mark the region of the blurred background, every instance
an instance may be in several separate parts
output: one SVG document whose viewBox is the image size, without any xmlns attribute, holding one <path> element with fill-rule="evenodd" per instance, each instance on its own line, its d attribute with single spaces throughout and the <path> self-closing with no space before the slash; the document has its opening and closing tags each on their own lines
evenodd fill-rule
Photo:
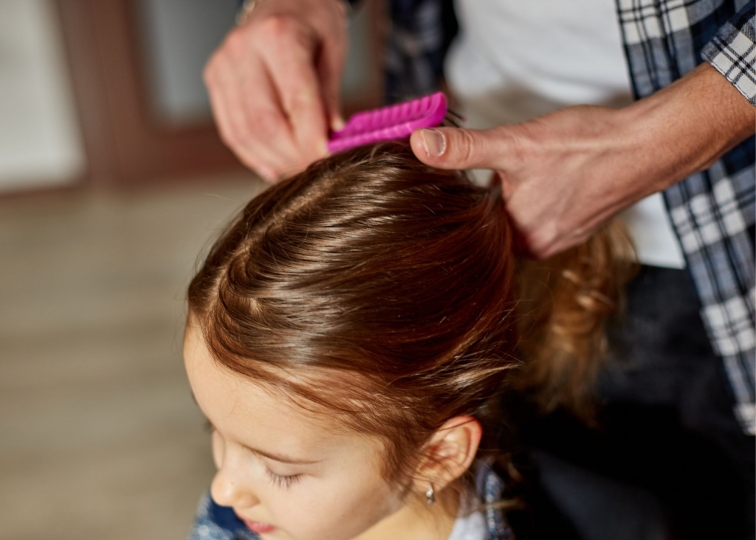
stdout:
<svg viewBox="0 0 756 540">
<path fill-rule="evenodd" d="M 0 0 L 0 347 L 0 540 L 116 540 L 184 538 L 189 528 L 197 501 L 213 476 L 208 437 L 189 392 L 180 359 L 185 309 L 184 292 L 201 253 L 234 211 L 265 186 L 224 148 L 212 123 L 201 73 L 205 61 L 234 22 L 237 0 Z M 364 1 L 350 17 L 350 52 L 343 84 L 345 113 L 379 105 L 382 90 L 380 45 L 385 27 L 381 1 Z"/>
</svg>

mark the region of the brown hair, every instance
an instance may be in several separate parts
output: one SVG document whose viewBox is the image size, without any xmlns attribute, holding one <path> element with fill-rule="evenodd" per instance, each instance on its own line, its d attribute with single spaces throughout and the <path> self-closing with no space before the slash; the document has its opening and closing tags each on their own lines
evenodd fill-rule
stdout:
<svg viewBox="0 0 756 540">
<path fill-rule="evenodd" d="M 514 387 L 528 393 L 542 411 L 547 412 L 561 407 L 590 423 L 594 421 L 594 383 L 607 350 L 606 325 L 621 312 L 624 287 L 637 271 L 635 251 L 626 230 L 621 222 L 615 220 L 597 232 L 586 242 L 544 261 L 523 259 L 518 262 L 518 329 L 520 337 L 518 353 L 524 362 L 516 376 L 511 379 Z"/>
<path fill-rule="evenodd" d="M 406 144 L 392 143 L 360 148 L 322 160 L 295 177 L 271 187 L 250 202 L 217 241 L 189 287 L 189 307 L 215 360 L 233 370 L 282 391 L 306 407 L 314 404 L 340 415 L 352 429 L 382 437 L 387 449 L 385 476 L 396 481 L 415 468 L 417 452 L 442 423 L 458 415 L 471 415 L 480 421 L 488 438 L 481 446 L 483 453 L 494 448 L 499 415 L 497 401 L 510 369 L 518 366 L 517 292 L 528 295 L 533 287 L 520 288 L 514 280 L 518 263 L 513 255 L 512 230 L 499 192 L 473 185 L 462 173 L 431 169 L 418 161 Z M 581 357 L 577 364 L 590 366 L 580 341 L 591 340 L 601 323 L 585 323 L 572 339 L 573 318 L 554 318 L 550 311 L 528 308 L 527 325 L 553 350 L 573 342 L 565 356 Z M 551 375 L 548 367 L 534 371 L 533 379 L 550 389 L 571 383 L 568 367 L 560 365 Z M 578 285 L 576 291 L 599 304 L 611 302 L 607 297 L 584 291 Z M 564 303 L 555 291 L 549 310 Z M 542 362 L 540 357 L 524 342 L 527 353 Z M 579 300 L 580 310 L 592 309 Z"/>
</svg>

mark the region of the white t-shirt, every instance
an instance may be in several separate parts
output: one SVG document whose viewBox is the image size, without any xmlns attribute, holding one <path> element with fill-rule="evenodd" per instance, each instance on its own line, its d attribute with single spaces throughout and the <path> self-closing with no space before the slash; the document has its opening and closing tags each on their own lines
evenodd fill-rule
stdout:
<svg viewBox="0 0 756 540">
<path fill-rule="evenodd" d="M 521 122 L 566 106 L 580 104 L 623 106 L 632 102 L 631 87 L 613 0 L 456 0 L 455 7 L 460 24 L 460 32 L 452 46 L 446 61 L 445 71 L 450 88 L 460 103 L 466 126 L 481 129 L 503 124 Z M 622 216 L 636 245 L 639 259 L 644 264 L 680 268 L 685 266 L 684 257 L 666 212 L 661 194 L 655 194 L 625 211 Z"/>
<path fill-rule="evenodd" d="M 453 529 L 448 540 L 485 540 L 487 536 L 487 530 L 484 515 L 480 512 L 475 512 L 471 514 L 463 517 L 458 517 L 455 522 Z"/>
</svg>

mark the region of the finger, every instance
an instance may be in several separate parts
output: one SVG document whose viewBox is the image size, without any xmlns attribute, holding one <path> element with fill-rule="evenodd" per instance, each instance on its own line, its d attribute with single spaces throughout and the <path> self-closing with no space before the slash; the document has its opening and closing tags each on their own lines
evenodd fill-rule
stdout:
<svg viewBox="0 0 756 540">
<path fill-rule="evenodd" d="M 232 131 L 230 122 L 227 112 L 229 110 L 223 102 L 223 94 L 219 92 L 210 92 L 209 94 L 214 118 L 222 140 L 233 152 L 243 165 L 251 169 L 264 179 L 270 182 L 275 181 L 278 175 L 274 170 L 260 161 L 259 158 L 247 150 L 245 146 L 237 145 L 231 143 L 232 136 L 228 134 Z"/>
<path fill-rule="evenodd" d="M 238 105 L 233 104 L 233 95 L 229 96 L 225 85 L 219 83 L 218 67 L 217 63 L 223 63 L 217 59 L 213 59 L 208 65 L 203 74 L 209 97 L 213 116 L 221 138 L 243 164 L 255 171 L 266 180 L 271 181 L 277 177 L 276 171 L 266 164 L 249 149 L 247 145 L 242 142 L 243 138 L 235 124 L 234 118 L 238 113 L 239 109 Z M 233 111 L 237 111 L 236 115 Z"/>
<path fill-rule="evenodd" d="M 546 259 L 558 254 L 568 249 L 583 243 L 589 239 L 594 230 L 576 230 L 566 234 L 559 234 L 559 228 L 556 221 L 548 221 L 535 229 L 525 234 L 528 249 L 537 259 Z"/>
<path fill-rule="evenodd" d="M 337 131 L 343 128 L 345 123 L 340 111 L 340 95 L 341 79 L 346 53 L 346 44 L 344 39 L 337 40 L 325 40 L 318 64 L 318 71 L 326 116 L 330 130 Z"/>
<path fill-rule="evenodd" d="M 280 173 L 295 166 L 301 157 L 301 151 L 292 131 L 292 128 L 282 106 L 270 74 L 262 61 L 258 59 L 250 60 L 259 65 L 252 69 L 246 69 L 240 74 L 241 82 L 232 91 L 239 93 L 238 99 L 241 103 L 236 111 L 239 122 L 243 122 L 247 135 L 247 145 L 251 151 L 260 156 L 265 163 Z"/>
<path fill-rule="evenodd" d="M 304 153 L 302 160 L 311 161 L 327 154 L 326 139 L 327 127 L 322 95 L 311 49 L 294 38 L 277 41 L 263 51 L 263 58 L 282 106 L 300 151 Z"/>
<path fill-rule="evenodd" d="M 537 256 L 542 259 L 545 259 L 561 253 L 566 250 L 584 243 L 588 241 L 594 231 L 589 232 L 584 232 L 559 238 L 543 245 L 538 247 L 537 252 Z"/>
<path fill-rule="evenodd" d="M 255 58 L 250 58 L 239 71 L 236 66 L 221 64 L 217 72 L 219 92 L 225 103 L 224 113 L 230 126 L 230 146 L 238 155 L 243 156 L 249 161 L 257 164 L 256 170 L 268 180 L 275 180 L 283 170 L 291 166 L 297 155 L 296 146 L 288 124 L 274 94 L 272 85 L 262 63 Z"/>
<path fill-rule="evenodd" d="M 545 259 L 558 252 L 555 248 L 553 232 L 549 230 L 550 228 L 548 224 L 544 224 L 539 231 L 524 231 L 520 230 L 521 239 L 527 252 L 537 259 Z"/>
<path fill-rule="evenodd" d="M 505 128 L 496 128 L 489 130 L 476 130 L 461 128 L 435 128 L 417 130 L 412 135 L 410 140 L 413 151 L 418 159 L 431 166 L 444 169 L 462 170 L 467 169 L 491 169 L 504 170 L 503 163 L 507 150 L 508 134 Z"/>
</svg>

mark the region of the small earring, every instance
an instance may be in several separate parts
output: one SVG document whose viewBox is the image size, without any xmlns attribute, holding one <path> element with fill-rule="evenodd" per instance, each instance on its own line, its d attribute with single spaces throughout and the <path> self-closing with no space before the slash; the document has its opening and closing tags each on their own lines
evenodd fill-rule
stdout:
<svg viewBox="0 0 756 540">
<path fill-rule="evenodd" d="M 436 502 L 435 493 L 434 489 L 432 484 L 431 484 L 425 494 L 427 502 L 428 505 L 432 505 Z"/>
</svg>

